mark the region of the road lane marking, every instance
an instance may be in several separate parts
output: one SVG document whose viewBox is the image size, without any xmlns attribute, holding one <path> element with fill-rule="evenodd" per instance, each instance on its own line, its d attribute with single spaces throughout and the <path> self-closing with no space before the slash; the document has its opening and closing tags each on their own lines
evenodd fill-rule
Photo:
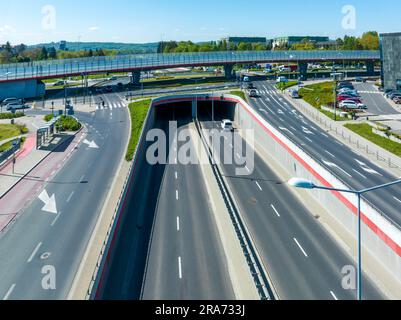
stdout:
<svg viewBox="0 0 401 320">
<path fill-rule="evenodd" d="M 13 291 L 16 285 L 17 284 L 12 284 L 11 286 L 4 297 L 3 298 L 4 301 L 9 299 L 9 298 Z"/>
<path fill-rule="evenodd" d="M 250 169 L 246 166 L 245 165 L 245 169 L 250 173 Z"/>
<path fill-rule="evenodd" d="M 176 170 L 175 174 L 175 178 L 177 181 L 178 177 L 178 172 Z"/>
<path fill-rule="evenodd" d="M 59 212 L 53 221 L 51 225 L 52 228 L 56 223 L 61 215 L 61 212 Z"/>
<path fill-rule="evenodd" d="M 182 279 L 182 262 L 181 257 L 178 257 L 178 267 L 179 275 L 179 279 Z"/>
<path fill-rule="evenodd" d="M 176 192 L 176 200 L 179 200 L 179 194 L 177 189 Z"/>
<path fill-rule="evenodd" d="M 307 257 L 308 257 L 307 253 L 305 251 L 296 238 L 293 238 L 295 242 L 306 258 Z"/>
<path fill-rule="evenodd" d="M 42 242 L 40 242 L 35 248 L 27 261 L 27 263 L 33 262 L 32 261 L 33 259 L 42 245 Z"/>
<path fill-rule="evenodd" d="M 401 200 L 394 196 L 393 198 L 397 201 L 401 203 Z"/>
<path fill-rule="evenodd" d="M 330 293 L 335 300 L 339 300 L 338 299 L 332 290 L 331 292 L 330 290 Z"/>
<path fill-rule="evenodd" d="M 279 213 L 276 209 L 274 205 L 272 203 L 271 206 L 274 211 L 278 217 L 281 217 Z"/>
<path fill-rule="evenodd" d="M 325 150 L 325 152 L 334 158 L 336 157 L 331 153 L 329 151 Z"/>
<path fill-rule="evenodd" d="M 356 170 L 354 169 L 352 169 L 353 171 L 365 179 L 366 179 L 368 178 Z"/>
<path fill-rule="evenodd" d="M 75 192 L 76 191 L 72 191 L 68 198 L 67 198 L 66 202 L 69 203 L 73 196 Z"/>
<path fill-rule="evenodd" d="M 180 219 L 181 218 L 177 217 L 177 231 L 180 231 Z"/>
<path fill-rule="evenodd" d="M 257 182 L 259 181 L 255 181 L 256 184 L 260 190 L 260 191 L 264 191 L 263 190 L 259 183 Z"/>
<path fill-rule="evenodd" d="M 313 141 L 309 138 L 305 136 L 304 138 L 308 140 L 309 142 L 313 143 Z"/>
</svg>

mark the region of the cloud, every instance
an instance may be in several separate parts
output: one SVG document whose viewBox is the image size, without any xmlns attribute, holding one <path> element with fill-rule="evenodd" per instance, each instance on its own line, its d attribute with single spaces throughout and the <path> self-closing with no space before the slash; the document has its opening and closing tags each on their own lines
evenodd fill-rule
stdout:
<svg viewBox="0 0 401 320">
<path fill-rule="evenodd" d="M 95 32 L 93 31 L 98 31 L 100 28 L 96 26 L 93 26 L 89 28 L 89 31 Z"/>
<path fill-rule="evenodd" d="M 0 26 L 0 37 L 2 37 L 10 35 L 10 34 L 15 32 L 15 29 L 12 27 L 8 25 L 3 25 L 5 26 Z"/>
</svg>

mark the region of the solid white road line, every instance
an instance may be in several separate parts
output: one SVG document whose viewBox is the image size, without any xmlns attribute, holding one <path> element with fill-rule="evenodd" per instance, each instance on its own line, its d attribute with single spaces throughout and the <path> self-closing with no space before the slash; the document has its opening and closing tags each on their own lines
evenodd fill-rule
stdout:
<svg viewBox="0 0 401 320">
<path fill-rule="evenodd" d="M 276 209 L 274 205 L 272 203 L 271 206 L 274 211 L 278 217 L 281 217 L 279 213 Z"/>
<path fill-rule="evenodd" d="M 73 196 L 75 192 L 76 191 L 72 191 L 68 198 L 67 198 L 66 202 L 69 203 Z"/>
<path fill-rule="evenodd" d="M 179 200 L 179 194 L 177 189 L 176 192 L 176 200 Z"/>
<path fill-rule="evenodd" d="M 16 285 L 17 284 L 12 284 L 12 285 L 9 289 L 6 294 L 3 298 L 3 300 L 8 300 L 14 289 Z"/>
<path fill-rule="evenodd" d="M 338 299 L 332 290 L 331 292 L 330 290 L 330 293 L 335 300 L 339 300 Z"/>
<path fill-rule="evenodd" d="M 180 231 L 180 219 L 181 218 L 177 217 L 177 231 Z"/>
<path fill-rule="evenodd" d="M 304 255 L 305 257 L 309 257 L 308 256 L 305 251 L 300 244 L 296 238 L 293 238 L 295 242 L 301 251 Z"/>
<path fill-rule="evenodd" d="M 175 178 L 177 181 L 178 177 L 178 172 L 175 172 Z"/>
<path fill-rule="evenodd" d="M 356 170 L 354 169 L 352 169 L 353 171 L 365 179 L 366 179 L 368 178 Z"/>
<path fill-rule="evenodd" d="M 42 245 L 42 242 L 40 242 L 35 248 L 27 261 L 27 263 L 30 263 L 33 259 Z"/>
<path fill-rule="evenodd" d="M 250 169 L 246 166 L 245 165 L 245 169 L 250 173 Z"/>
<path fill-rule="evenodd" d="M 263 190 L 259 183 L 257 182 L 259 181 L 255 181 L 256 184 L 261 191 L 263 191 Z"/>
<path fill-rule="evenodd" d="M 182 262 L 181 257 L 178 257 L 178 267 L 179 275 L 179 279 L 182 279 Z"/>
<path fill-rule="evenodd" d="M 304 138 L 308 140 L 309 142 L 313 143 L 313 141 L 309 138 L 305 136 Z"/>
</svg>

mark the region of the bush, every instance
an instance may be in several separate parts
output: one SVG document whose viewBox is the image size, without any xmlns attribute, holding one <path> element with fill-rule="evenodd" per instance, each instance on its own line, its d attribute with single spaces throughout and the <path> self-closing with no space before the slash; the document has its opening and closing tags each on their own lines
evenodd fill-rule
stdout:
<svg viewBox="0 0 401 320">
<path fill-rule="evenodd" d="M 51 121 L 54 117 L 54 114 L 49 114 L 45 116 L 44 119 L 46 122 L 47 122 Z"/>
<path fill-rule="evenodd" d="M 62 115 L 57 121 L 55 125 L 60 128 L 61 131 L 78 131 L 82 126 L 80 122 L 76 119 L 74 117 Z"/>
<path fill-rule="evenodd" d="M 10 119 L 19 118 L 24 116 L 24 113 L 22 112 L 16 112 L 15 114 L 11 113 L 0 113 L 0 119 Z"/>
</svg>

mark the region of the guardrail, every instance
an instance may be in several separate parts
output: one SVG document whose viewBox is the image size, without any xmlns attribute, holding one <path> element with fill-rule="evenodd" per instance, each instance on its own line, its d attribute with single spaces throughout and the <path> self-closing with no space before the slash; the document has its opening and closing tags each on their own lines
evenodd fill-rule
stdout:
<svg viewBox="0 0 401 320">
<path fill-rule="evenodd" d="M 5 151 L 1 153 L 0 154 L 0 166 L 9 159 L 11 155 L 12 155 L 20 149 L 21 143 L 21 139 L 16 139 L 13 141 L 17 141 L 17 143 L 12 145 L 12 147 Z"/>
<path fill-rule="evenodd" d="M 195 125 L 203 144 L 206 149 L 210 163 L 218 185 L 229 213 L 233 225 L 239 241 L 243 250 L 246 259 L 258 291 L 259 295 L 262 300 L 277 300 L 278 296 L 271 281 L 269 276 L 264 268 L 263 264 L 255 247 L 244 222 L 243 221 L 239 212 L 225 182 L 217 164 L 214 163 L 210 147 L 207 143 L 202 133 L 202 125 L 195 119 Z"/>
<path fill-rule="evenodd" d="M 129 70 L 147 70 L 186 66 L 197 66 L 254 63 L 281 62 L 324 61 L 350 61 L 361 60 L 380 61 L 380 51 L 321 51 L 241 51 L 206 52 L 186 53 L 156 54 L 121 55 L 115 56 L 57 60 L 47 61 L 38 61 L 26 63 L 20 63 L 0 65 L 0 82 L 22 79 L 35 79 L 103 72 L 107 72 Z"/>
</svg>

